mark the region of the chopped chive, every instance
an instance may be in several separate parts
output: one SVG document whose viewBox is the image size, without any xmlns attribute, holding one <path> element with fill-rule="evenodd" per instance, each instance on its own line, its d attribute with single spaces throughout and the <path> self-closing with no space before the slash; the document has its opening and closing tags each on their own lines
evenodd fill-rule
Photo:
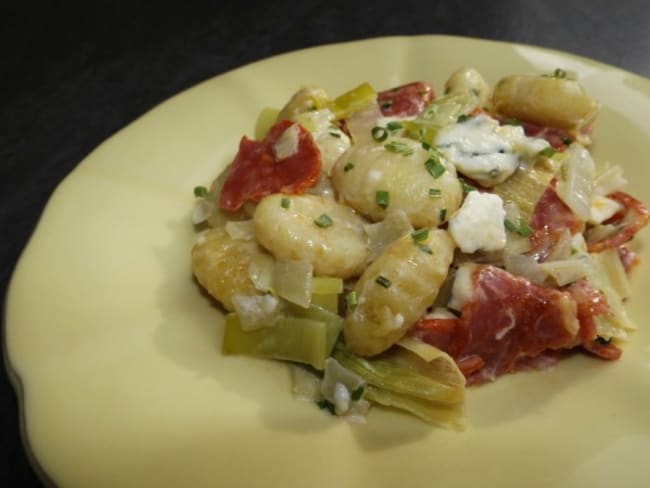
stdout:
<svg viewBox="0 0 650 488">
<path fill-rule="evenodd" d="M 207 188 L 203 186 L 196 186 L 193 190 L 195 197 L 200 198 L 204 198 L 208 196 L 209 192 Z"/>
<path fill-rule="evenodd" d="M 321 214 L 320 216 L 313 221 L 316 225 L 322 228 L 326 228 L 332 225 L 334 223 L 333 222 L 330 216 L 326 214 Z"/>
<path fill-rule="evenodd" d="M 290 205 L 290 201 L 288 198 L 284 197 L 281 200 L 281 207 L 285 209 L 288 209 Z"/>
<path fill-rule="evenodd" d="M 515 118 L 506 118 L 502 121 L 502 125 L 513 125 L 518 126 L 522 125 L 521 121 Z"/>
<path fill-rule="evenodd" d="M 562 79 L 567 77 L 567 73 L 565 70 L 558 68 L 557 68 L 554 70 L 553 77 Z"/>
<path fill-rule="evenodd" d="M 507 219 L 504 220 L 504 225 L 507 230 L 511 232 L 517 232 L 518 228 L 511 220 Z"/>
<path fill-rule="evenodd" d="M 573 247 L 571 247 L 570 252 L 571 255 L 579 254 L 577 253 L 579 252 L 577 248 Z"/>
<path fill-rule="evenodd" d="M 405 143 L 393 141 L 386 144 L 384 146 L 385 149 L 391 152 L 401 154 L 404 156 L 408 156 L 413 154 L 414 150 L 411 146 Z"/>
<path fill-rule="evenodd" d="M 539 152 L 538 154 L 545 157 L 550 158 L 557 152 L 550 146 L 540 151 Z"/>
<path fill-rule="evenodd" d="M 389 288 L 391 285 L 391 281 L 385 277 L 381 275 L 380 275 L 376 278 L 375 282 L 381 286 L 385 288 Z"/>
<path fill-rule="evenodd" d="M 440 198 L 442 194 L 441 190 L 439 189 L 434 188 L 430 188 L 428 192 L 429 198 Z"/>
<path fill-rule="evenodd" d="M 460 179 L 463 194 L 466 194 L 472 191 L 476 191 L 477 189 L 473 186 L 461 179 L 461 181 Z"/>
<path fill-rule="evenodd" d="M 390 109 L 392 106 L 392 100 L 387 100 L 383 102 L 382 102 L 380 106 L 381 109 Z"/>
<path fill-rule="evenodd" d="M 573 142 L 570 138 L 566 137 L 562 139 L 563 144 L 567 146 L 571 145 L 572 141 Z"/>
<path fill-rule="evenodd" d="M 433 251 L 430 246 L 429 246 L 425 244 L 418 244 L 418 248 L 423 252 L 427 253 L 428 254 L 433 254 Z"/>
<path fill-rule="evenodd" d="M 402 128 L 403 127 L 401 123 L 396 121 L 390 121 L 386 126 L 387 129 L 392 132 Z"/>
<path fill-rule="evenodd" d="M 447 210 L 448 209 L 444 208 L 439 211 L 439 218 L 440 222 L 444 222 L 446 218 Z"/>
<path fill-rule="evenodd" d="M 524 222 L 520 222 L 520 224 L 518 232 L 522 237 L 529 237 L 532 233 L 532 229 Z"/>
<path fill-rule="evenodd" d="M 330 401 L 324 399 L 316 402 L 316 403 L 321 410 L 327 410 L 330 414 L 335 415 L 336 415 L 335 411 L 335 407 L 333 403 L 329 402 Z"/>
<path fill-rule="evenodd" d="M 347 307 L 350 309 L 355 308 L 358 303 L 358 299 L 357 295 L 355 291 L 350 291 L 346 296 L 345 298 Z"/>
<path fill-rule="evenodd" d="M 329 130 L 329 134 L 334 137 L 339 138 L 341 137 L 341 133 L 336 131 L 332 131 L 334 130 L 330 131 Z"/>
<path fill-rule="evenodd" d="M 354 168 L 354 164 L 351 162 L 347 162 L 343 169 L 345 173 L 353 169 Z"/>
<path fill-rule="evenodd" d="M 388 135 L 388 131 L 384 127 L 376 126 L 371 129 L 371 134 L 374 140 L 378 142 L 382 142 L 387 139 Z"/>
<path fill-rule="evenodd" d="M 424 141 L 422 141 L 421 144 L 423 149 L 427 150 L 428 151 L 432 149 L 432 146 L 428 143 Z"/>
<path fill-rule="evenodd" d="M 471 117 L 471 115 L 465 114 L 461 114 L 457 119 L 457 123 L 462 123 L 470 119 Z"/>
<path fill-rule="evenodd" d="M 507 230 L 511 232 L 517 233 L 523 237 L 529 237 L 532 233 L 532 229 L 524 222 L 520 221 L 518 226 L 509 219 L 504 219 L 504 225 Z"/>
<path fill-rule="evenodd" d="M 382 190 L 377 190 L 376 192 L 376 196 L 375 198 L 377 205 L 384 209 L 388 208 L 390 196 L 388 191 Z"/>
<path fill-rule="evenodd" d="M 352 401 L 359 401 L 362 397 L 365 389 L 364 385 L 359 386 L 359 387 L 352 391 L 350 397 Z"/>
<path fill-rule="evenodd" d="M 425 167 L 430 174 L 435 179 L 439 178 L 446 170 L 445 166 L 436 158 L 430 158 L 424 163 Z"/>
<path fill-rule="evenodd" d="M 411 233 L 411 237 L 415 242 L 419 242 L 427 239 L 429 234 L 429 229 L 427 228 L 421 228 Z"/>
</svg>

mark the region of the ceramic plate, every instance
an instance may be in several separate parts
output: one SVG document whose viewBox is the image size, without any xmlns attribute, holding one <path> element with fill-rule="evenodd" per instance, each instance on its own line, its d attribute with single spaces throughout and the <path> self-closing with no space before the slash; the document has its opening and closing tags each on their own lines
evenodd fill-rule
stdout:
<svg viewBox="0 0 650 488">
<path fill-rule="evenodd" d="M 644 78 L 586 59 L 534 47 L 443 36 L 384 38 L 310 49 L 268 59 L 211 79 L 165 102 L 98 147 L 56 190 L 14 274 L 6 307 L 6 348 L 21 396 L 28 446 L 44 474 L 60 486 L 411 486 L 641 486 L 650 476 L 650 332 L 644 322 L 650 314 L 650 303 L 642 291 L 650 289 L 650 234 L 645 230 L 634 242 L 644 261 L 633 278 L 634 290 L 628 309 L 640 326 L 618 362 L 608 363 L 578 354 L 549 371 L 514 375 L 468 391 L 467 405 L 470 428 L 462 434 L 434 428 L 408 416 L 375 408 L 364 425 L 350 425 L 291 397 L 289 371 L 279 363 L 219 354 L 223 317 L 192 281 L 188 255 L 196 235 L 190 221 L 194 185 L 207 183 L 233 158 L 242 134 L 253 135 L 256 118 L 264 107 L 279 107 L 302 85 L 319 85 L 336 95 L 365 80 L 380 89 L 419 79 L 428 80 L 440 91 L 448 74 L 464 64 L 476 67 L 492 83 L 505 74 L 550 71 L 557 67 L 575 71 L 586 89 L 604 105 L 594 133 L 596 158 L 622 164 L 630 181 L 629 191 L 650 203 L 647 153 L 650 134 L 650 82 Z"/>
</svg>

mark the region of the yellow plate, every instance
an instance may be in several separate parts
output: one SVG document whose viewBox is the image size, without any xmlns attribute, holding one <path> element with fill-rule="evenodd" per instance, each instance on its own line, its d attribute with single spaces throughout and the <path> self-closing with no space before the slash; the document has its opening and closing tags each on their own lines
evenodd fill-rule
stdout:
<svg viewBox="0 0 650 488">
<path fill-rule="evenodd" d="M 535 47 L 440 36 L 384 38 L 303 50 L 252 64 L 202 83 L 162 104 L 97 148 L 56 190 L 14 274 L 6 307 L 6 345 L 11 368 L 20 387 L 28 444 L 44 473 L 60 486 L 434 486 L 642 486 L 650 477 L 650 333 L 645 323 L 650 305 L 642 290 L 650 290 L 650 256 L 647 230 L 635 241 L 644 261 L 634 277 L 630 313 L 640 326 L 618 362 L 608 363 L 578 354 L 548 372 L 515 375 L 469 391 L 467 403 L 471 427 L 464 434 L 439 430 L 406 415 L 375 409 L 365 425 L 349 425 L 291 397 L 288 371 L 281 363 L 220 355 L 223 317 L 192 281 L 188 255 L 195 236 L 190 220 L 194 185 L 208 183 L 235 154 L 241 134 L 253 135 L 257 114 L 266 106 L 280 107 L 296 89 L 305 84 L 319 85 L 336 95 L 364 80 L 381 89 L 418 79 L 432 81 L 439 92 L 448 74 L 462 65 L 473 65 L 492 83 L 504 74 L 549 71 L 557 67 L 575 71 L 588 91 L 604 104 L 594 135 L 596 158 L 622 164 L 630 181 L 629 191 L 650 203 L 648 160 L 650 128 L 650 81 L 593 61 Z"/>
</svg>

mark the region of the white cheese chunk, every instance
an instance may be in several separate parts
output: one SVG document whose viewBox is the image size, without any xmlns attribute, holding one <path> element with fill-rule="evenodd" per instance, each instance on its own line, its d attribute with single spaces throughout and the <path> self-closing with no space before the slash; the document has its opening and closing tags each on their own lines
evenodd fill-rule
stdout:
<svg viewBox="0 0 650 488">
<path fill-rule="evenodd" d="M 298 124 L 292 124 L 291 126 L 287 127 L 278 139 L 273 146 L 273 150 L 274 156 L 277 161 L 280 161 L 296 154 L 298 150 L 299 138 L 300 130 Z"/>
<path fill-rule="evenodd" d="M 455 164 L 459 172 L 473 179 L 487 187 L 493 186 L 504 181 L 515 172 L 521 161 L 527 161 L 549 145 L 544 139 L 526 137 L 521 126 L 506 125 L 500 126 L 497 120 L 485 114 L 479 114 L 464 121 L 447 126 L 440 130 L 435 142 L 445 157 Z"/>
<path fill-rule="evenodd" d="M 472 253 L 479 250 L 488 251 L 495 251 L 503 249 L 506 243 L 506 233 L 504 224 L 505 212 L 503 205 L 503 201 L 498 195 L 473 191 L 468 194 L 459 210 L 449 219 L 449 232 L 460 249 L 465 253 Z"/>
<path fill-rule="evenodd" d="M 462 311 L 463 306 L 468 303 L 473 293 L 472 276 L 478 265 L 474 263 L 464 263 L 457 268 L 454 278 L 454 282 L 452 286 L 452 291 L 451 298 L 448 304 L 448 308 L 458 311 Z"/>
</svg>

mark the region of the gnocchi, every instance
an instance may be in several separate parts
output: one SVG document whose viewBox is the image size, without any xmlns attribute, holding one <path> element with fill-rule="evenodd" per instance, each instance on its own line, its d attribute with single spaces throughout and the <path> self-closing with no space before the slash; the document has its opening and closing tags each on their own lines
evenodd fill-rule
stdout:
<svg viewBox="0 0 650 488">
<path fill-rule="evenodd" d="M 590 124 L 598 114 L 600 105 L 587 94 L 578 81 L 550 76 L 533 76 L 515 75 L 502 78 L 493 89 L 492 101 L 494 110 L 506 116 L 515 118 L 541 125 L 576 131 Z"/>
<path fill-rule="evenodd" d="M 367 261 L 369 251 L 364 231 L 364 220 L 349 208 L 329 198 L 315 195 L 292 195 L 274 194 L 266 197 L 259 202 L 253 218 L 256 236 L 260 244 L 278 259 L 304 261 L 313 265 L 315 275 L 349 278 L 360 274 Z"/>
<path fill-rule="evenodd" d="M 235 310 L 232 298 L 238 295 L 245 296 L 252 296 L 263 295 L 261 291 L 257 290 L 249 277 L 249 266 L 254 257 L 265 252 L 254 240 L 232 239 L 224 227 L 216 227 L 208 230 L 201 234 L 191 252 L 191 264 L 192 270 L 197 280 L 211 296 L 218 300 L 229 311 Z"/>
<path fill-rule="evenodd" d="M 462 191 L 454 165 L 441 160 L 434 163 L 429 153 L 418 142 L 402 137 L 394 137 L 383 143 L 372 142 L 354 146 L 338 160 L 332 171 L 332 181 L 341 201 L 355 209 L 361 214 L 375 221 L 383 220 L 389 210 L 403 210 L 414 227 L 436 227 L 445 222 L 447 217 L 459 208 L 462 197 Z M 432 175 L 428 167 L 428 160 L 436 165 Z M 403 148 L 403 152 L 391 152 L 387 147 Z M 380 195 L 387 195 L 388 201 L 380 201 Z"/>
<path fill-rule="evenodd" d="M 371 356 L 383 352 L 398 341 L 406 332 L 426 311 L 435 299 L 446 277 L 453 258 L 455 246 L 447 231 L 440 229 L 423 229 L 426 233 L 426 238 L 417 241 L 410 233 L 397 240 L 385 249 L 366 269 L 354 288 L 357 298 L 357 304 L 346 316 L 343 332 L 347 347 L 353 352 L 362 356 Z"/>
</svg>

